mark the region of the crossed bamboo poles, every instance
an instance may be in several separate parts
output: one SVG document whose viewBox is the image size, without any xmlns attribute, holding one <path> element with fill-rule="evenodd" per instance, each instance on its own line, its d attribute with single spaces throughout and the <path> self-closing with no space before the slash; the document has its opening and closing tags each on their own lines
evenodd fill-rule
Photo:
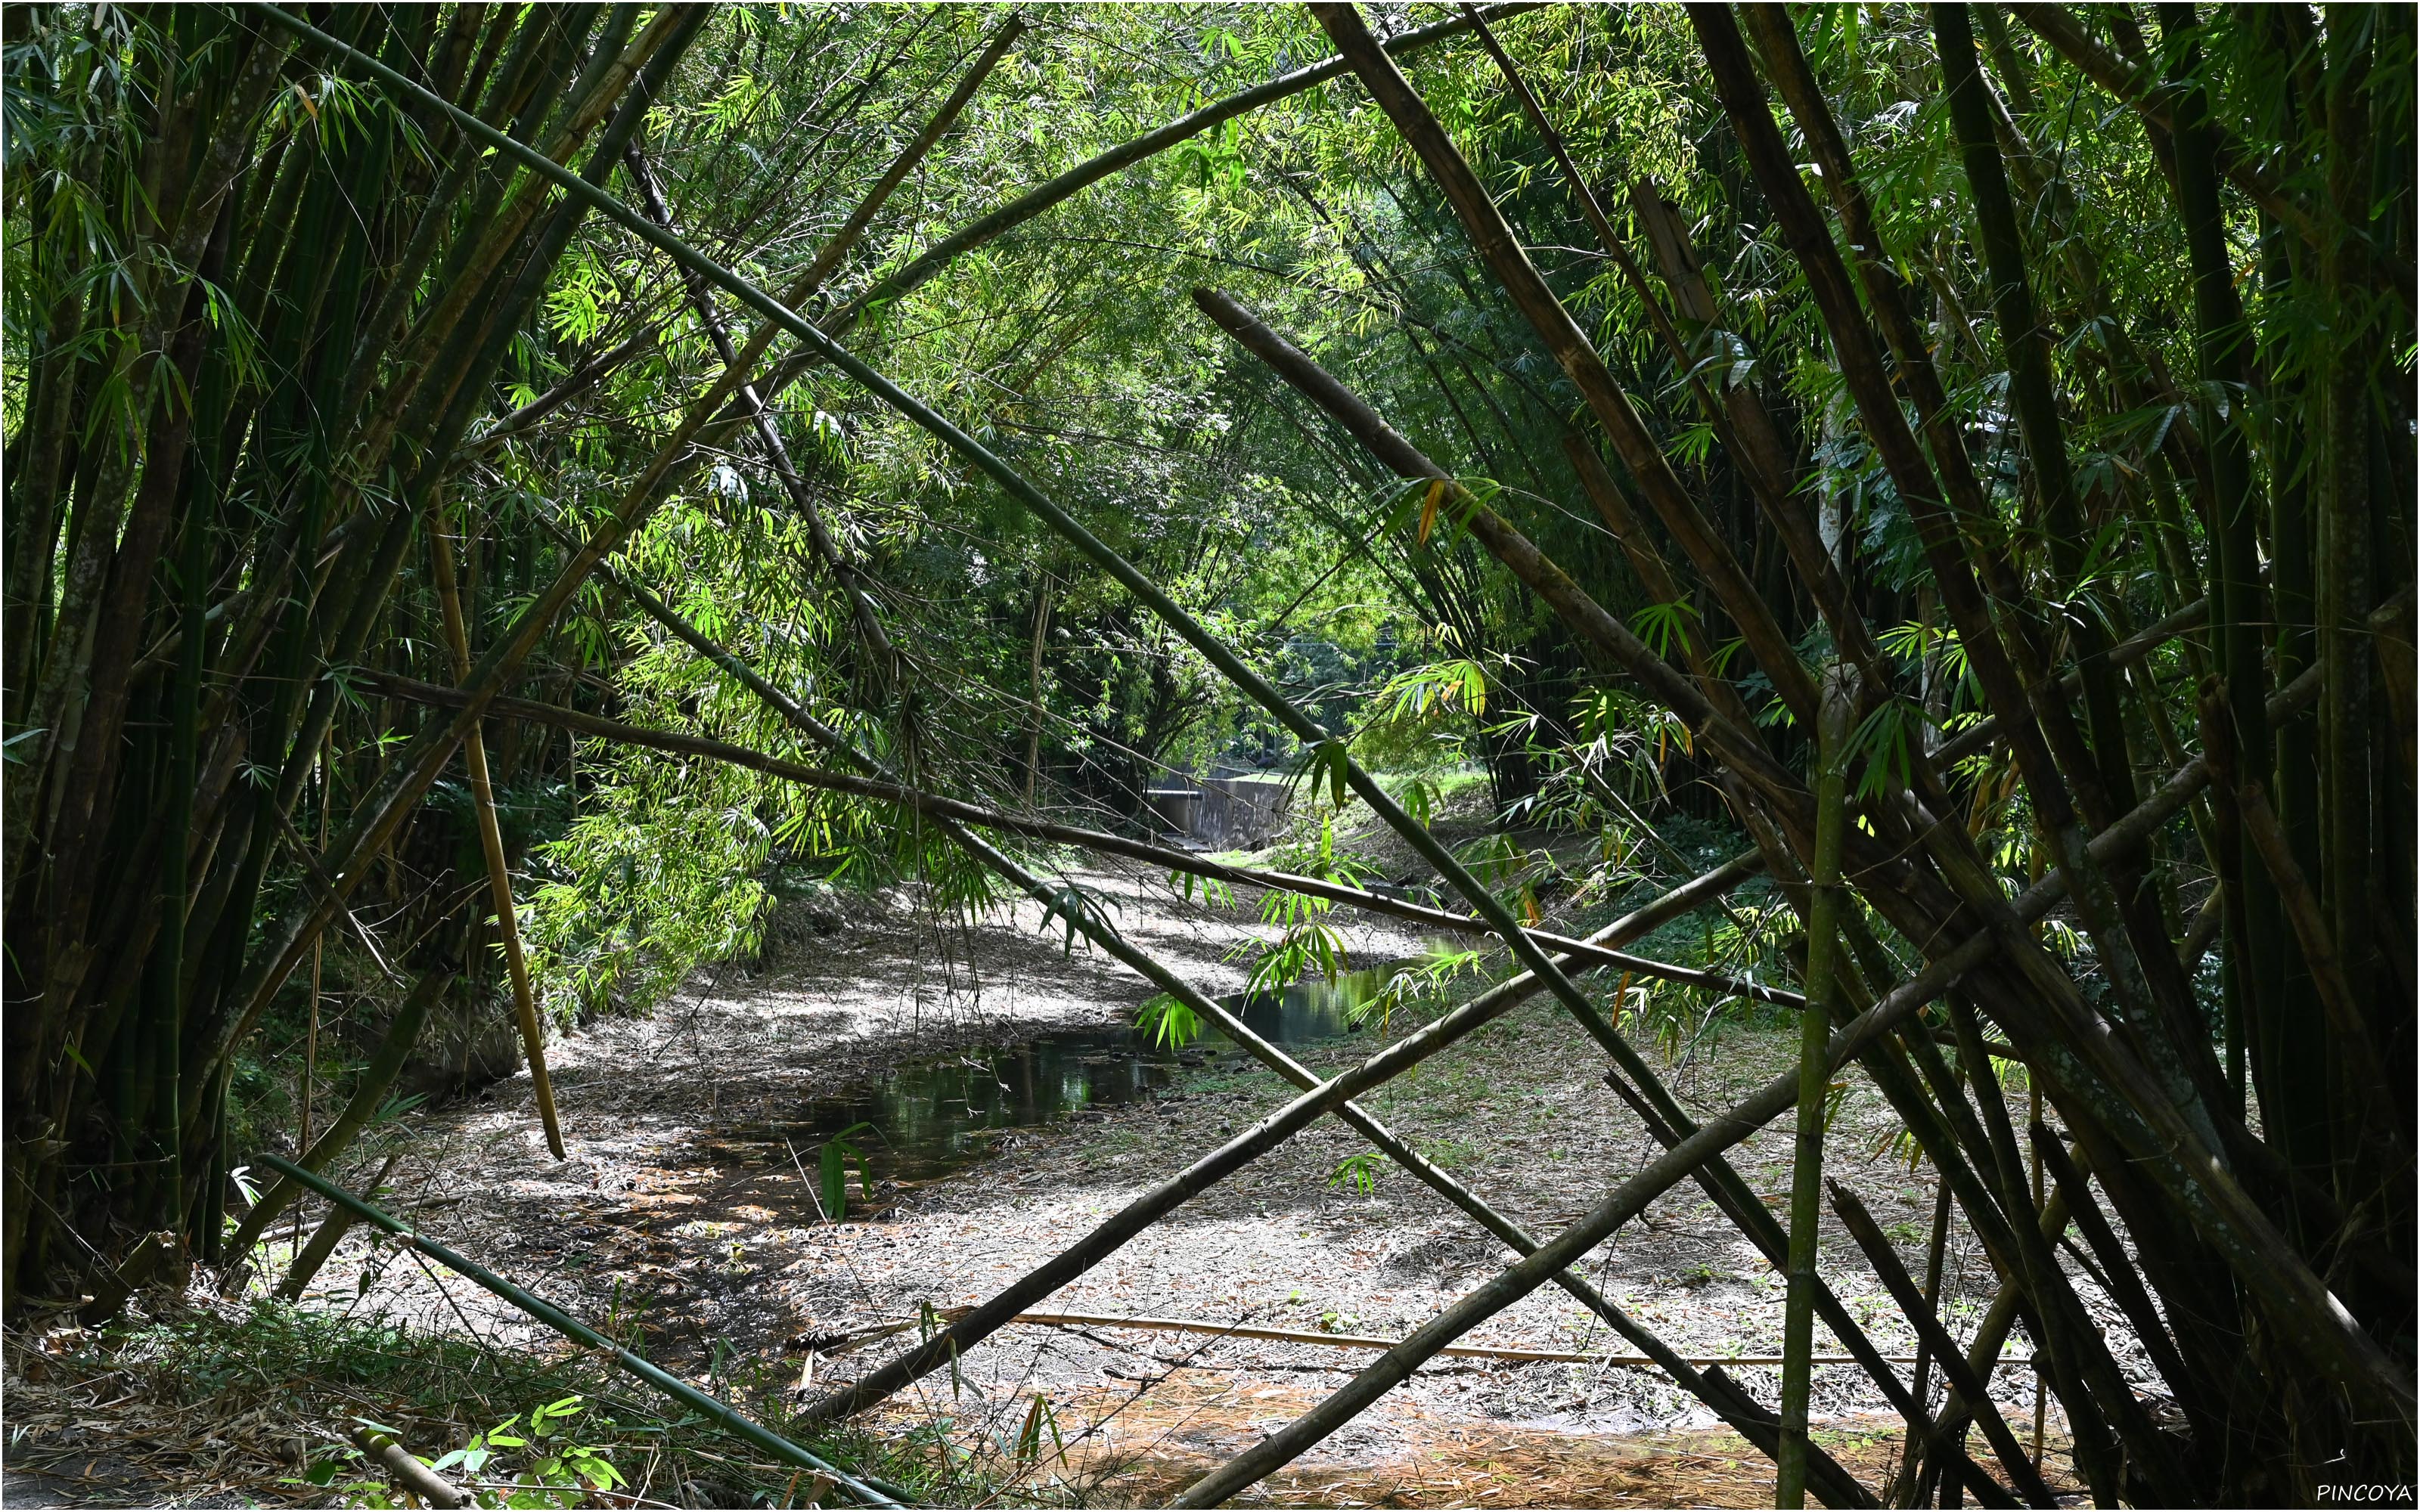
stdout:
<svg viewBox="0 0 2420 1512">
<path fill-rule="evenodd" d="M 1910 937 L 1933 938 L 1954 915 L 1981 919 L 1983 927 L 1873 1003 L 1829 1041 L 1826 1070 L 1883 1043 L 1885 1035 L 1966 972 L 1995 953 L 2006 953 L 2024 975 L 2024 987 L 2046 998 L 2057 1037 L 2041 1042 L 2071 1087 L 2106 1088 L 2117 1094 L 2117 1133 L 2155 1182 L 2180 1202 L 2237 1273 L 2288 1315 L 2309 1321 L 2293 1341 L 2335 1377 L 2382 1391 L 2385 1400 L 2408 1418 L 2412 1396 L 2409 1381 L 2358 1328 L 2236 1184 L 2211 1148 L 2214 1131 L 2194 1125 L 2152 1070 L 2108 1038 L 2108 1026 L 2073 995 L 2072 984 L 2031 945 L 2022 927 L 2075 885 L 2088 919 L 2108 920 L 2102 866 L 2125 861 L 2158 823 L 2172 815 L 2210 779 L 2206 764 L 2196 760 L 2133 810 L 2114 817 L 2087 841 L 2072 825 L 2063 832 L 2062 866 L 2013 902 L 2004 900 L 1968 856 L 1960 853 L 1926 802 L 1940 802 L 1937 789 L 1903 795 L 1880 816 L 1920 841 L 1949 887 L 1925 874 L 1879 863 L 1869 855 L 1852 857 L 1854 871 L 1931 887 L 1931 897 L 1896 901 L 1885 888 L 1869 896 Z M 1170 624 L 1214 665 L 1297 734 L 1321 747 L 1323 763 L 1422 854 L 1511 946 L 1535 985 L 1546 988 L 1598 1040 L 1623 1070 L 1643 1073 L 1645 1065 L 1611 1031 L 1554 960 L 1431 838 L 1409 820 L 1342 748 L 1325 741 L 1321 732 L 1135 570 L 987 450 L 837 345 L 828 334 L 745 281 L 704 258 L 672 234 L 645 221 L 593 184 L 508 140 L 364 55 L 278 11 L 267 9 L 281 24 L 323 46 L 338 49 L 383 82 L 447 113 L 460 128 L 599 210 L 769 317 L 770 324 L 749 353 L 750 362 L 776 327 L 799 337 L 806 346 L 969 460 Z M 1659 1160 L 1605 1198 L 1590 1214 L 1401 1345 L 1314 1412 L 1187 1491 L 1183 1504 L 1208 1504 L 1238 1489 L 1326 1435 L 1470 1326 L 1552 1278 L 1662 1191 L 1688 1175 L 1719 1184 L 1729 1169 L 1718 1161 L 1722 1151 L 1797 1101 L 1794 1073 L 1681 1139 Z M 2133 1405 L 2121 1381 L 2109 1393 L 2107 1357 L 2082 1347 L 2074 1334 L 2081 1309 L 2031 1223 L 2006 1224 L 1997 1217 L 1992 1191 L 1969 1168 L 1957 1142 L 1967 1141 L 1978 1150 L 2007 1145 L 2005 1111 L 1986 1098 L 1985 1116 L 2001 1121 L 1989 1131 L 1943 1131 L 1936 1117 L 1916 1119 L 1918 1135 L 1978 1221 L 2012 1287 L 2023 1277 L 2038 1308 L 2051 1345 L 2088 1376 L 2102 1372 L 2088 1387 L 2119 1419 L 2118 1431 L 2132 1443 L 2144 1428 L 2123 1411 Z M 1809 817 L 1807 795 L 1745 732 L 1736 731 L 1699 689 L 1635 641 L 1621 626 L 1594 625 L 1620 663 L 1639 675 L 1652 692 L 1709 739 L 1718 756 L 1776 809 L 1785 827 L 1803 837 Z M 1350 1095 L 1398 1072 L 1471 1027 L 1484 995 L 1345 1075 L 1306 1093 L 1306 1097 L 1146 1197 L 1171 1207 L 1216 1175 L 1207 1174 L 1221 1159 L 1238 1165 L 1260 1151 L 1235 1148 L 1254 1135 L 1274 1145 L 1324 1112 L 1343 1107 Z M 422 764 L 465 736 L 530 644 L 532 616 L 527 616 L 505 643 L 491 649 L 466 680 L 465 703 L 450 720 L 435 721 L 417 745 Z M 651 506 L 647 482 L 639 486 L 598 535 L 580 550 L 539 607 L 550 619 L 573 585 L 596 568 Z M 659 479 L 707 415 L 731 396 L 740 375 L 733 370 L 700 407 L 651 471 Z M 412 780 L 409 772 L 389 784 L 370 820 L 347 838 L 375 833 L 393 821 L 392 808 Z M 266 974 L 272 976 L 317 919 L 305 917 L 282 951 L 271 951 Z M 2004 985 L 1980 980 L 1972 985 L 1977 996 L 1996 1008 L 2011 1000 Z M 864 1386 L 904 1372 L 911 1378 L 926 1348 L 876 1373 Z M 1075 1250 L 1019 1285 L 1041 1285 L 1049 1273 L 1084 1264 Z M 989 1303 L 953 1326 L 962 1339 L 999 1306 Z M 2304 679 L 2272 702 L 2306 703 L 2317 680 Z M 1473 529 L 1498 555 L 1528 544 L 1513 532 L 1493 541 Z M 1915 1036 L 1908 1048 L 1929 1077 L 1936 1068 L 1922 1054 L 1930 1036 Z M 1056 897 L 1040 879 L 1003 871 L 1038 896 Z M 1156 981 L 1163 973 L 1139 952 L 1126 962 Z M 1085 1243 L 1106 1252 L 1121 1241 L 1106 1228 Z M 2132 964 L 2120 939 L 2110 936 L 2112 965 Z M 1651 1102 L 1665 1102 L 1651 1074 L 1638 1077 Z M 2033 733 L 2021 725 L 2011 731 L 2021 747 Z M 1107 950 L 1115 936 L 1086 930 Z M 1676 1132 L 1689 1127 L 1674 1108 L 1669 1117 Z M 1365 79 L 1379 71 L 1354 58 Z M 1347 37 L 1339 34 L 1340 50 L 1355 55 Z M 1111 1226 L 1134 1222 L 1132 1208 Z M 971 849 L 982 843 L 970 836 L 959 841 Z M 1972 1028 L 1970 1013 L 1961 1018 L 1962 1029 Z M 1364 33 L 1362 52 L 1375 55 Z M 1329 15 L 1331 33 L 1344 30 Z M 1784 697 L 1805 690 L 1783 686 Z"/>
</svg>

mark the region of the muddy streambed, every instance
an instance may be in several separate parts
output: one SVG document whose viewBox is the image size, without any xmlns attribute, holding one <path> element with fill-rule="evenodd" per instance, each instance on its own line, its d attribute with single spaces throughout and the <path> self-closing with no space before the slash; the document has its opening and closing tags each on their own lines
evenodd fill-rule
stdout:
<svg viewBox="0 0 2420 1512">
<path fill-rule="evenodd" d="M 392 1201 L 428 1232 L 571 1310 L 637 1331 L 651 1355 L 697 1378 L 814 1392 L 879 1364 L 899 1339 L 830 1353 L 830 1339 L 982 1301 L 1295 1093 L 1274 1074 L 1213 1037 L 1177 1050 L 1154 1045 L 1132 1027 L 1141 985 L 1116 964 L 1042 933 L 1038 909 L 961 929 L 899 909 L 802 937 L 754 978 L 710 972 L 650 1019 L 602 1021 L 557 1043 L 551 1059 L 570 1159 L 547 1159 L 523 1079 L 413 1118 Z M 1512 1257 L 1462 1215 L 1327 1119 L 1188 1202 L 1044 1304 L 1055 1311 L 1401 1338 L 1481 1283 Z M 1659 1375 L 1616 1364 L 1436 1361 L 1264 1489 L 1274 1500 L 1328 1504 L 1751 1504 L 1770 1495 L 1769 1469 Z M 1374 1357 L 1326 1344 L 1016 1323 L 890 1403 L 878 1422 L 996 1455 L 1052 1429 L 1037 1476 L 1089 1503 L 1148 1502 L 1300 1413 Z M 1361 1103 L 1532 1233 L 1555 1233 L 1658 1151 L 1601 1081 L 1602 1055 L 1550 1007 L 1533 1002 Z M 1680 1187 L 1584 1259 L 1582 1271 L 1686 1355 L 1731 1359 L 1777 1351 L 1783 1287 L 1696 1189 Z M 314 1286 L 308 1304 L 478 1335 L 504 1349 L 554 1346 L 519 1314 L 355 1237 Z M 1241 995 L 1254 917 L 1176 899 L 1155 874 L 1102 872 L 1082 880 L 1117 903 L 1122 931 L 1209 993 Z M 1933 1187 L 1891 1149 L 1895 1125 L 1878 1096 L 1854 1080 L 1835 1118 L 1828 1168 L 1854 1186 L 1919 1269 Z M 1308 991 L 1246 1004 L 1247 1022 L 1325 1075 L 1369 1055 L 1376 1037 L 1349 1029 L 1338 995 Z M 1789 1063 L 1792 1036 L 1743 1030 L 1702 1042 L 1672 1076 L 1684 1106 L 1712 1113 Z M 1496 1316 L 1468 1342 L 1594 1353 L 1630 1352 L 1561 1291 L 1548 1288 Z M 1871 1385 L 1851 1368 L 1818 1369 L 1815 1407 L 1842 1457 L 1876 1469 L 1895 1440 Z M 1825 1273 L 1886 1352 L 1912 1353 L 1914 1342 L 1845 1235 L 1826 1226 Z M 1962 1331 L 1990 1301 L 1990 1269 L 1962 1233 L 1944 1273 L 1947 1312 Z M 1425 943 L 1408 928 L 1337 916 L 1357 968 L 1419 954 Z M 1753 1189 L 1777 1204 L 1788 1188 L 1787 1124 L 1743 1145 L 1734 1163 Z M 863 1155 L 837 1222 L 823 1211 L 818 1151 L 839 1137 Z M 1998 1378 L 2010 1420 L 2032 1425 L 2033 1381 L 2019 1365 Z M 1732 1372 L 1770 1402 L 1775 1372 L 1746 1365 Z"/>
</svg>

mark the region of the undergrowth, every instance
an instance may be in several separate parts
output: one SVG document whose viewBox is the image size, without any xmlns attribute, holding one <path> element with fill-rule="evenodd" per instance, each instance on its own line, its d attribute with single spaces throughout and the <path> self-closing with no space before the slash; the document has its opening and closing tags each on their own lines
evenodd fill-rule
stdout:
<svg viewBox="0 0 2420 1512">
<path fill-rule="evenodd" d="M 384 1431 L 488 1506 L 665 1505 L 765 1508 L 846 1504 L 813 1474 L 781 1463 L 632 1381 L 596 1352 L 568 1347 L 493 1350 L 379 1319 L 330 1315 L 269 1300 L 191 1302 L 155 1291 L 152 1313 L 98 1330 L 69 1328 L 9 1339 L 10 1463 L 98 1488 L 89 1450 L 40 1423 L 87 1427 L 107 1412 L 108 1442 L 149 1443 L 163 1451 L 120 1466 L 111 1500 L 165 1501 L 226 1489 L 271 1505 L 406 1506 L 379 1462 L 352 1442 L 359 1428 Z M 990 1465 L 929 1430 L 892 1437 L 794 1424 L 796 1381 L 776 1361 L 718 1371 L 708 1389 L 767 1427 L 853 1473 L 887 1482 L 919 1502 L 962 1504 L 999 1498 Z"/>
</svg>

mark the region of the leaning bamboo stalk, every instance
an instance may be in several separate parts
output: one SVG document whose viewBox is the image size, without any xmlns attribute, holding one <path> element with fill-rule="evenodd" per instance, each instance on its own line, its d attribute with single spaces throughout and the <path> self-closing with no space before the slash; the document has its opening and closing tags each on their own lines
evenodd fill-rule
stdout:
<svg viewBox="0 0 2420 1512">
<path fill-rule="evenodd" d="M 1813 1306 L 1817 1315 L 1852 1351 L 1839 1360 L 1861 1367 L 1907 1424 L 1911 1442 L 1931 1442 L 1942 1429 L 1930 1413 L 1922 1392 L 1900 1387 L 1892 1369 L 1893 1362 L 1872 1344 L 1846 1305 L 1818 1275 L 1811 1289 Z M 1702 1172 L 1696 1177 L 1718 1207 L 1782 1275 L 1788 1273 L 1790 1233 L 1753 1194 L 1745 1195 Z M 1611 1071 L 1604 1080 L 1630 1107 L 1657 1144 L 1668 1150 L 1679 1144 L 1685 1134 L 1666 1121 L 1650 1102 Z M 1982 1468 L 1961 1455 L 1955 1470 L 1968 1488 L 1988 1504 L 2006 1495 Z M 1820 1489 L 1814 1476 L 1823 1453 L 1809 1438 L 1806 1451 L 1809 1489 Z M 1763 1446 L 1778 1464 L 1778 1413 L 1771 1417 L 1774 1443 Z"/>
<path fill-rule="evenodd" d="M 1416 448 L 1361 398 L 1232 297 L 1217 289 L 1196 288 L 1192 299 L 1204 314 L 1286 382 L 1330 415 L 1388 470 L 1408 480 L 1428 480 L 1440 486 L 1439 504 L 1460 514 L 1474 539 L 1544 602 L 1591 653 L 1634 676 L 1652 696 L 1674 712 L 1728 764 L 1768 789 L 1791 781 L 1764 749 L 1735 697 L 1701 692 L 1691 680 L 1650 649 L 1510 522 L 1479 501 L 1440 466 Z"/>
<path fill-rule="evenodd" d="M 300 1245 L 287 1273 L 276 1288 L 277 1295 L 290 1303 L 299 1302 L 309 1285 L 356 1222 L 356 1216 L 342 1205 L 334 1205 L 305 1242 Z M 376 1196 L 401 1157 L 401 1150 L 391 1152 L 365 1187 L 371 1196 Z"/>
<path fill-rule="evenodd" d="M 1948 1380 L 1976 1408 L 1978 1422 L 2014 1484 L 2038 1506 L 2055 1506 L 2058 1500 L 2046 1485 L 1980 1380 L 1967 1365 L 1955 1342 L 1903 1267 L 1888 1241 L 1857 1196 L 1836 1180 L 1828 1184 L 1833 1206 L 1912 1326 L 1926 1339 Z"/>
<path fill-rule="evenodd" d="M 1921 1294 L 1929 1306 L 1940 1304 L 1942 1275 L 1952 1206 L 1950 1186 L 1946 1177 L 1936 1173 L 1935 1203 Z M 1885 1496 L 1887 1505 L 1910 1505 L 1908 1499 L 1919 1482 L 1926 1443 L 1912 1427 L 1903 1446 L 1899 1470 Z M 1919 1403 L 1930 1404 L 1931 1372 L 1934 1364 L 1929 1345 L 1919 1337 L 1911 1393 Z"/>
<path fill-rule="evenodd" d="M 1794 1072 L 1775 1078 L 1759 1090 L 1700 1125 L 1698 1131 L 1613 1190 L 1553 1240 L 1478 1288 L 1404 1341 L 1313 1410 L 1189 1487 L 1170 1504 L 1182 1506 L 1216 1506 L 1295 1458 L 1342 1427 L 1445 1348 L 1545 1283 L 1554 1272 L 1571 1265 L 1711 1159 L 1749 1136 L 1796 1103 L 1798 1077 Z M 1896 1026 L 1993 952 L 1993 940 L 1980 933 L 1945 954 L 1852 1024 L 1836 1032 L 1824 1058 L 1827 1070 L 1842 1064 L 1866 1043 Z"/>
<path fill-rule="evenodd" d="M 537 1012 L 520 931 L 507 860 L 502 839 L 482 729 L 474 722 L 463 734 L 462 748 L 470 780 L 475 822 L 496 921 L 514 996 L 516 1020 L 531 1072 L 533 1090 L 548 1147 L 557 1161 L 567 1159 L 545 1057 L 544 1032 Z M 454 568 L 451 534 L 442 503 L 433 502 L 429 521 L 429 560 L 456 677 L 467 683 L 472 664 L 468 636 Z"/>
<path fill-rule="evenodd" d="M 755 1423 L 728 1405 L 672 1375 L 528 1291 L 502 1279 L 303 1166 L 272 1155 L 262 1155 L 261 1162 L 388 1233 L 411 1249 L 469 1279 L 541 1323 L 586 1348 L 604 1354 L 623 1369 L 725 1430 L 786 1462 L 827 1475 L 868 1506 L 901 1506 L 901 1500 Z"/>
<path fill-rule="evenodd" d="M 1805 1006 L 1800 1010 L 1800 1071 L 1792 1170 L 1781 1392 L 1781 1454 L 1777 1462 L 1776 1506 L 1792 1510 L 1804 1505 L 1809 1392 L 1823 1157 L 1830 1073 L 1825 1059 L 1831 1006 L 1839 1000 L 1839 917 L 1843 904 L 1840 872 L 1847 808 L 1845 786 L 1846 748 L 1854 709 L 1854 693 L 1844 668 L 1837 665 L 1824 681 L 1818 726 L 1815 836 L 1806 936 Z"/>
<path fill-rule="evenodd" d="M 300 1165 L 310 1170 L 322 1169 L 346 1149 L 377 1114 L 417 1039 L 430 1009 L 451 978 L 450 972 L 433 971 L 425 975 L 405 997 L 345 1108 L 313 1145 L 300 1154 Z M 226 1246 L 227 1253 L 240 1257 L 248 1253 L 281 1211 L 300 1195 L 301 1187 L 292 1180 L 282 1180 L 264 1193 L 243 1218 Z"/>
<path fill-rule="evenodd" d="M 1432 113 L 1349 4 L 1320 3 L 1310 9 L 1449 200 L 1474 248 L 1515 306 L 1565 371 L 1638 485 L 1646 501 L 1691 561 L 1715 598 L 1731 619 L 1783 702 L 1802 720 L 1813 721 L 1817 701 L 1814 682 L 1730 548 L 1680 483 L 1669 463 L 1588 337 L 1531 263 L 1500 210 Z"/>
</svg>

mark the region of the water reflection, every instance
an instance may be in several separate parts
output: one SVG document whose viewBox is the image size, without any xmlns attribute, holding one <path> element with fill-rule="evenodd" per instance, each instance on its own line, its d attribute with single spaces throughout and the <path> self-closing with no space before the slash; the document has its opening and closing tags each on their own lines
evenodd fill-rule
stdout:
<svg viewBox="0 0 2420 1512">
<path fill-rule="evenodd" d="M 847 1136 L 864 1153 L 873 1178 L 923 1180 L 948 1174 L 988 1153 L 1001 1132 L 1043 1125 L 1078 1111 L 1140 1102 L 1170 1081 L 1182 1067 L 1244 1054 L 1214 1027 L 1182 1049 L 1156 1045 L 1139 1028 L 1066 1030 L 1016 1044 L 898 1066 L 866 1088 L 807 1103 L 797 1119 L 745 1132 L 783 1140 L 802 1156 L 861 1123 L 873 1127 Z M 1386 973 L 1369 969 L 1347 974 L 1332 984 L 1320 980 L 1300 983 L 1281 994 L 1236 995 L 1223 1000 L 1255 1034 L 1282 1046 L 1308 1044 L 1353 1033 L 1347 1010 L 1377 990 Z"/>
</svg>

